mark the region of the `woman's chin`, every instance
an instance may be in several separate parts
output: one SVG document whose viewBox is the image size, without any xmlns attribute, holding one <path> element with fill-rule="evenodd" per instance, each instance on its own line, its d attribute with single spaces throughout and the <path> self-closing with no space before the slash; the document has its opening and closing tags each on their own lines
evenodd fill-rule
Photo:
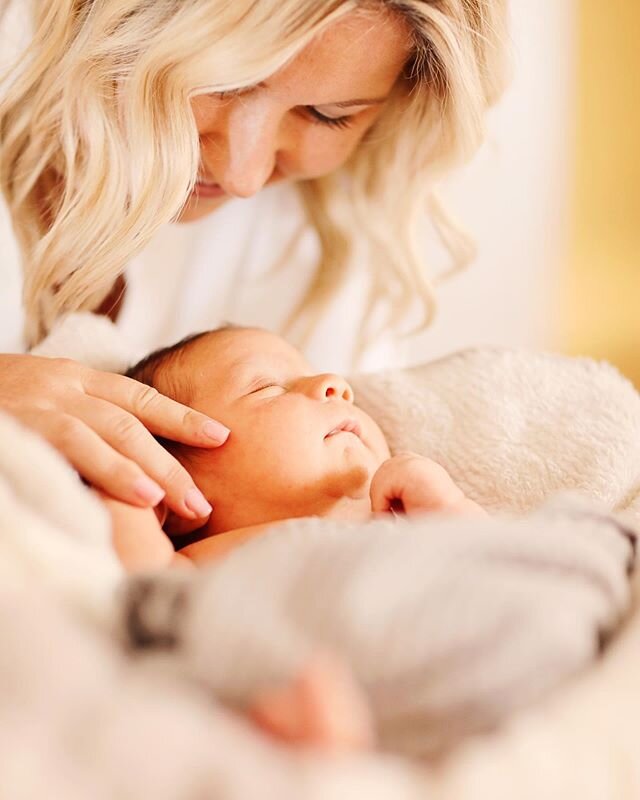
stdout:
<svg viewBox="0 0 640 800">
<path fill-rule="evenodd" d="M 228 195 L 215 198 L 203 198 L 192 195 L 187 202 L 178 216 L 175 221 L 180 224 L 194 222 L 199 220 L 213 213 L 225 203 L 229 199 Z"/>
</svg>

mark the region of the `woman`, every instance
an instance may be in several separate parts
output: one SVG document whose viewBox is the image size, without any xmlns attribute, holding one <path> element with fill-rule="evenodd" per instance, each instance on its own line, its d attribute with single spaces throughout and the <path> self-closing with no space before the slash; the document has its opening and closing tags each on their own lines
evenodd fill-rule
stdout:
<svg viewBox="0 0 640 800">
<path fill-rule="evenodd" d="M 289 318 L 310 332 L 349 273 L 354 246 L 366 246 L 370 281 L 364 315 L 379 327 L 393 325 L 419 296 L 426 325 L 434 303 L 416 240 L 435 175 L 472 154 L 481 142 L 483 113 L 501 90 L 501 35 L 505 0 L 174 0 L 36 0 L 33 38 L 24 56 L 5 80 L 0 105 L 0 181 L 22 254 L 27 345 L 38 343 L 63 314 L 81 309 L 109 311 L 116 318 L 125 268 L 165 222 L 195 220 L 214 213 L 231 198 L 251 196 L 272 182 L 296 183 L 321 249 L 312 282 Z M 187 521 L 205 517 L 211 509 L 183 469 L 153 440 L 152 433 L 202 447 L 222 445 L 229 433 L 222 426 L 127 379 L 29 355 L 0 355 L 0 406 L 48 439 L 90 483 L 116 498 L 139 506 L 155 505 L 164 497 L 168 507 Z M 431 211 L 455 257 L 461 258 L 453 231 L 432 203 Z M 388 299 L 380 318 L 380 298 Z"/>
</svg>

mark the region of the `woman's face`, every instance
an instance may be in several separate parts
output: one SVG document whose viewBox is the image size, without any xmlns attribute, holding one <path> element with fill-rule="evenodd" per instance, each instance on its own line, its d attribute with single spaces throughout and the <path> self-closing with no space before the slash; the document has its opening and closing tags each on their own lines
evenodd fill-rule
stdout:
<svg viewBox="0 0 640 800">
<path fill-rule="evenodd" d="M 411 49 L 410 31 L 404 20 L 382 8 L 378 10 L 354 11 L 330 26 L 285 66 L 261 84 L 238 92 L 197 96 L 192 103 L 200 138 L 201 160 L 199 180 L 180 217 L 185 222 L 196 220 L 214 211 L 230 197 L 248 198 L 267 185 L 278 181 L 315 178 L 330 173 L 345 162 L 382 111 L 385 101 L 399 77 Z"/>
</svg>

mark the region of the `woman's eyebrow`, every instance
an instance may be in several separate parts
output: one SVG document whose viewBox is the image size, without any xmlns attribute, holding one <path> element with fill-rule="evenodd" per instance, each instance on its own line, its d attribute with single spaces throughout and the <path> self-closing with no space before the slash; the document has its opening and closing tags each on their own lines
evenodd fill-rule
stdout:
<svg viewBox="0 0 640 800">
<path fill-rule="evenodd" d="M 341 108 L 353 106 L 373 105 L 385 103 L 388 97 L 381 97 L 383 98 L 361 99 L 356 99 L 348 101 L 315 104 L 318 106 L 333 106 Z"/>
<path fill-rule="evenodd" d="M 352 106 L 375 105 L 384 103 L 388 100 L 388 96 L 383 97 L 364 99 L 359 98 L 347 101 L 334 102 L 318 103 L 312 105 L 316 107 L 322 107 L 331 106 L 340 108 L 344 108 Z M 266 81 L 262 81 L 249 88 L 264 88 L 268 89 L 269 87 Z"/>
</svg>

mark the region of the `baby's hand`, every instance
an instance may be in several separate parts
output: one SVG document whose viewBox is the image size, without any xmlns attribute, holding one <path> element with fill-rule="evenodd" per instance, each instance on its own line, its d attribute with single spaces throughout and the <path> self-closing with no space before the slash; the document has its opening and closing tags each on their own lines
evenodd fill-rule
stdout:
<svg viewBox="0 0 640 800">
<path fill-rule="evenodd" d="M 277 739 L 294 747 L 311 747 L 333 753 L 346 752 L 355 752 L 372 748 L 374 743 L 374 729 L 371 711 L 367 697 L 356 682 L 347 665 L 335 658 L 324 655 L 317 656 L 305 668 L 294 682 L 280 689 L 263 691 L 254 700 L 249 710 L 250 717 L 263 730 Z"/>
<path fill-rule="evenodd" d="M 374 513 L 387 513 L 393 511 L 399 511 L 407 514 L 433 512 L 464 516 L 487 515 L 483 509 L 465 496 L 443 467 L 430 459 L 411 453 L 404 453 L 395 456 L 384 462 L 373 476 L 370 488 L 371 507 Z"/>
</svg>

